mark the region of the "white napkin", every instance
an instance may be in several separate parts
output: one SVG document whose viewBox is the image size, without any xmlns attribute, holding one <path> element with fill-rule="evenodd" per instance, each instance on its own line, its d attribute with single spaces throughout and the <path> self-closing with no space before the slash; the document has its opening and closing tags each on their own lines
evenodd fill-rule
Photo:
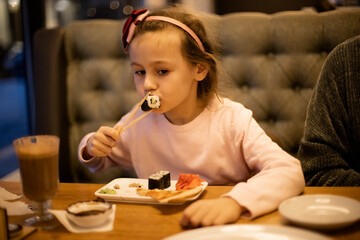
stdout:
<svg viewBox="0 0 360 240">
<path fill-rule="evenodd" d="M 21 201 L 12 201 L 22 197 L 21 195 L 14 194 L 8 191 L 4 188 L 0 186 L 0 207 L 5 208 L 6 208 L 8 217 L 9 216 L 30 214 L 31 214 L 35 213 L 31 210 L 30 210 L 27 204 Z"/>
<path fill-rule="evenodd" d="M 22 197 L 21 195 L 14 194 L 6 190 L 5 188 L 1 187 L 0 188 L 0 200 L 15 200 Z"/>
<path fill-rule="evenodd" d="M 66 211 L 64 210 L 47 210 L 56 217 L 67 230 L 73 233 L 77 233 L 96 232 L 104 232 L 113 230 L 113 224 L 115 219 L 116 205 L 114 204 L 112 205 L 113 211 L 113 212 L 108 221 L 102 225 L 98 227 L 88 228 L 84 228 L 76 225 L 69 220 L 66 215 Z"/>
</svg>

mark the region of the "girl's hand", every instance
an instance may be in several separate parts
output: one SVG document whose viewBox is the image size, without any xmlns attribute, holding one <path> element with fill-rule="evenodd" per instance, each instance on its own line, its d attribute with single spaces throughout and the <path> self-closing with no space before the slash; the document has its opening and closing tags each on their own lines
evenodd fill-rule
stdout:
<svg viewBox="0 0 360 240">
<path fill-rule="evenodd" d="M 184 227 L 196 227 L 203 226 L 220 225 L 237 221 L 244 210 L 236 201 L 231 198 L 227 197 L 223 197 L 221 198 L 215 199 L 199 200 L 192 204 L 184 210 L 182 218 L 180 224 Z"/>
<path fill-rule="evenodd" d="M 108 155 L 116 144 L 116 142 L 119 138 L 119 134 L 117 130 L 117 129 L 111 127 L 103 126 L 98 129 L 98 131 L 88 140 L 84 153 L 84 159 L 88 159 L 92 157 L 103 157 Z"/>
</svg>

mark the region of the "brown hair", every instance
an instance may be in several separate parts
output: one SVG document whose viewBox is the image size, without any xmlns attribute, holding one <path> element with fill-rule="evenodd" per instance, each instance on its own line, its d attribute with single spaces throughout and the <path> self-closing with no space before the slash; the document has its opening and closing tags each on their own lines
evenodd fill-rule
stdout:
<svg viewBox="0 0 360 240">
<path fill-rule="evenodd" d="M 141 22 L 135 29 L 134 38 L 139 35 L 152 31 L 160 31 L 169 28 L 169 27 L 177 29 L 183 33 L 182 48 L 182 53 L 187 60 L 192 64 L 205 63 L 209 65 L 209 71 L 206 77 L 198 83 L 197 97 L 201 99 L 206 106 L 214 93 L 219 99 L 217 86 L 218 82 L 218 73 L 216 53 L 214 44 L 210 43 L 204 26 L 201 20 L 193 14 L 178 5 L 152 11 L 148 16 L 166 16 L 178 20 L 190 28 L 198 37 L 204 46 L 205 52 L 201 50 L 196 42 L 187 32 L 168 22 L 156 20 L 146 21 Z"/>
</svg>

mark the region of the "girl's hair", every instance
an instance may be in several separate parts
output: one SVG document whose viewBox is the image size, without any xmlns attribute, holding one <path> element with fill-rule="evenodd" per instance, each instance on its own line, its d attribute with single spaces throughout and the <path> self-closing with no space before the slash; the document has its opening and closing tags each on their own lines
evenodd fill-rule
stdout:
<svg viewBox="0 0 360 240">
<path fill-rule="evenodd" d="M 214 44 L 210 43 L 204 26 L 201 20 L 197 17 L 178 5 L 152 11 L 148 16 L 166 16 L 178 20 L 190 28 L 198 37 L 204 46 L 205 52 L 201 50 L 196 42 L 187 32 L 168 22 L 156 20 L 146 21 L 142 21 L 135 29 L 134 38 L 139 35 L 146 33 L 144 32 L 159 31 L 170 28 L 178 29 L 183 35 L 182 45 L 181 49 L 184 56 L 191 64 L 205 63 L 209 65 L 209 71 L 205 79 L 198 83 L 197 97 L 201 99 L 206 106 L 213 95 L 215 95 L 219 98 L 217 89 L 218 79 L 218 73 L 216 53 Z"/>
</svg>

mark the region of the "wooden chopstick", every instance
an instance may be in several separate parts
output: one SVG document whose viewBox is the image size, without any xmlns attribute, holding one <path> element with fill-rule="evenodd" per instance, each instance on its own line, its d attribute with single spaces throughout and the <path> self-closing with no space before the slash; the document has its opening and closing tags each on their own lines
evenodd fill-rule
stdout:
<svg viewBox="0 0 360 240">
<path fill-rule="evenodd" d="M 126 126 L 125 126 L 127 122 L 131 119 L 144 102 L 146 99 L 150 94 L 150 93 L 151 92 L 147 93 L 145 97 L 140 101 L 136 108 L 133 109 L 129 116 L 123 123 L 122 128 L 118 128 L 120 129 L 118 130 L 119 134 L 123 133 L 126 130 L 132 126 L 140 120 L 146 116 L 154 110 L 152 109 L 146 112 L 142 115 L 134 120 Z"/>
<path fill-rule="evenodd" d="M 130 123 L 130 124 L 123 128 L 119 130 L 119 134 L 123 133 L 125 131 L 136 123 L 140 120 L 145 117 L 150 113 L 154 110 L 153 109 L 151 110 L 150 110 L 146 112 L 142 115 Z"/>
</svg>

